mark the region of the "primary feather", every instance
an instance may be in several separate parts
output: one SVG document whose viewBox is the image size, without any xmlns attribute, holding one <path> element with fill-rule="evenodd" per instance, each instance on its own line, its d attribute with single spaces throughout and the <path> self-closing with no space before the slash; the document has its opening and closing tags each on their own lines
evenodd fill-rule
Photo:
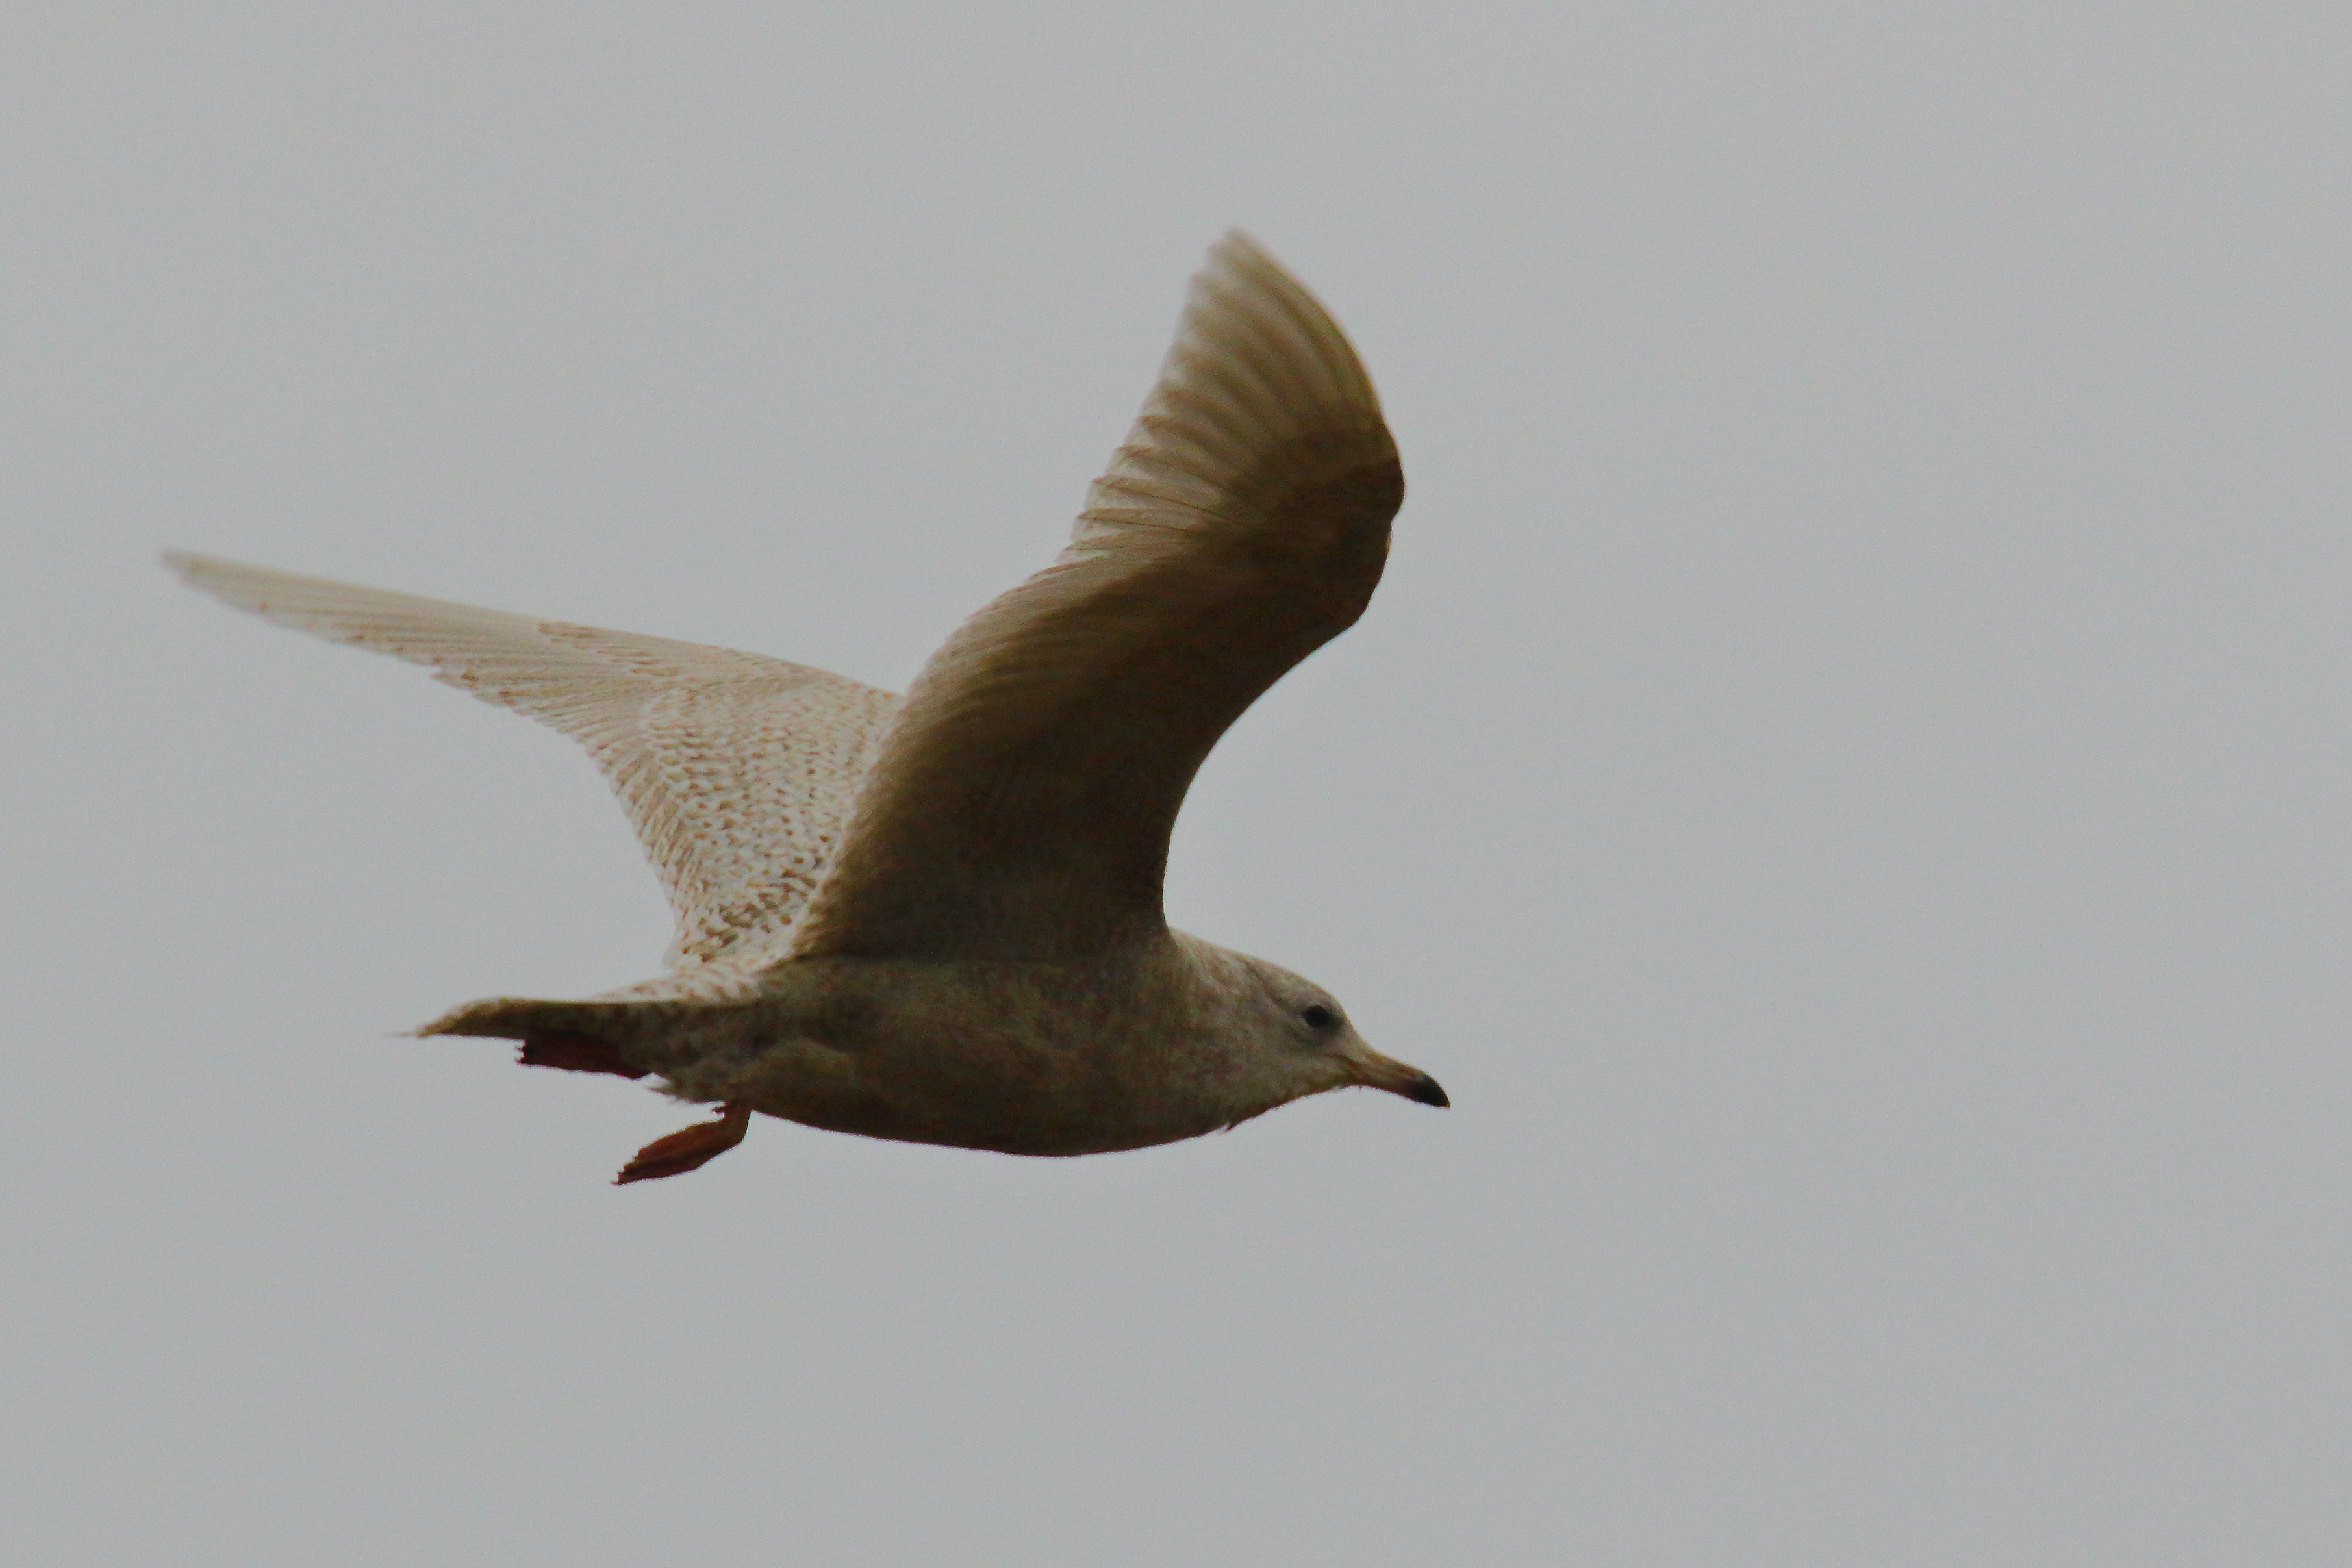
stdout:
<svg viewBox="0 0 2352 1568">
<path fill-rule="evenodd" d="M 483 700 L 529 715 L 580 742 L 613 786 L 662 882 L 678 922 L 669 961 L 691 964 L 719 960 L 747 940 L 778 935 L 798 920 L 835 850 L 855 794 L 898 700 L 894 695 L 819 669 L 739 651 L 519 615 L 293 574 L 175 552 L 166 559 L 193 585 L 279 625 L 410 660 Z"/>
<path fill-rule="evenodd" d="M 1066 959 L 1100 952 L 1163 930 L 1160 893 L 1170 832 L 1193 773 L 1223 731 L 1274 680 L 1358 618 L 1379 580 L 1402 488 L 1402 470 L 1370 380 L 1340 330 L 1312 296 L 1251 240 L 1236 232 L 1220 242 L 1197 277 L 1161 375 L 1055 563 L 979 611 L 936 653 L 919 677 L 859 795 L 842 850 L 793 941 L 795 957 Z"/>
</svg>

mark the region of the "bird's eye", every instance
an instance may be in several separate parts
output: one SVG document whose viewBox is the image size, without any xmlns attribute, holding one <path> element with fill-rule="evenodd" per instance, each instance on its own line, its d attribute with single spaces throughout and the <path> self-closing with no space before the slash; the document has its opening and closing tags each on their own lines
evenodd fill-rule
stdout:
<svg viewBox="0 0 2352 1568">
<path fill-rule="evenodd" d="M 1330 1028 L 1337 1021 L 1337 1015 L 1329 1008 L 1317 1003 L 1307 1007 L 1298 1016 L 1309 1027 L 1319 1031 Z"/>
</svg>

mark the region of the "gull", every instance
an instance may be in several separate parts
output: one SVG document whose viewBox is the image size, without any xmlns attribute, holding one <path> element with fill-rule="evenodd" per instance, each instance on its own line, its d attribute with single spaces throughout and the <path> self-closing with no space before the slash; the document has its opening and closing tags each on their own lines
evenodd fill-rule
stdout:
<svg viewBox="0 0 2352 1568">
<path fill-rule="evenodd" d="M 472 607 L 173 552 L 165 559 L 189 584 L 277 624 L 423 664 L 443 681 L 554 727 L 586 748 L 619 797 L 674 906 L 677 932 L 659 977 L 582 1001 L 497 997 L 457 1007 L 415 1032 L 520 1041 L 522 1064 L 643 1079 L 719 1115 L 647 1145 L 618 1174 L 621 1184 L 691 1171 L 741 1141 L 753 1111 L 843 1133 L 1032 1155 L 1063 1156 L 1147 1147 L 1229 1128 L 1299 1098 L 1352 1084 L 1446 1106 L 1433 1078 L 1370 1049 L 1331 994 L 1286 969 L 1170 929 L 1161 892 L 1171 831 L 1191 780 L 1223 732 L 1272 682 L 1360 617 L 1382 572 L 1402 474 L 1372 385 L 1345 336 L 1318 302 L 1250 237 L 1234 231 L 1208 252 L 1155 386 L 1054 563 L 979 610 L 929 658 L 904 699 L 824 671 L 758 655 Z"/>
</svg>

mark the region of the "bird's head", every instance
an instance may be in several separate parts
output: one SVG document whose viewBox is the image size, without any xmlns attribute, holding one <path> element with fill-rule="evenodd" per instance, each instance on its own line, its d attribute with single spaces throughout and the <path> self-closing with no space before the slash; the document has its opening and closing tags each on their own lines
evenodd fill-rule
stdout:
<svg viewBox="0 0 2352 1568">
<path fill-rule="evenodd" d="M 1241 1000 L 1253 1069 L 1289 1090 L 1286 1100 L 1351 1086 L 1378 1088 L 1423 1104 L 1444 1108 L 1450 1103 L 1443 1089 L 1430 1074 L 1376 1052 L 1360 1037 L 1339 1001 L 1321 986 L 1261 959 L 1241 956 L 1253 984 Z"/>
</svg>

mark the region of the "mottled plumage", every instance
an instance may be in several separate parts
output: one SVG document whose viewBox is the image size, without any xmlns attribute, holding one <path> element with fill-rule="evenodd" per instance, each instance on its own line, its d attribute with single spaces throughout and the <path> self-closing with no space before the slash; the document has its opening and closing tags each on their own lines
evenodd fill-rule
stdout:
<svg viewBox="0 0 2352 1568">
<path fill-rule="evenodd" d="M 170 558 L 192 584 L 279 624 L 415 660 L 451 684 L 551 724 L 585 745 L 621 798 L 667 889 L 679 926 L 667 974 L 583 1004 L 500 998 L 460 1008 L 420 1032 L 515 1037 L 530 1063 L 663 1079 L 680 1098 L 725 1103 L 722 1119 L 650 1145 L 622 1180 L 689 1170 L 740 1138 L 750 1110 L 868 1135 L 1052 1155 L 1142 1146 L 1224 1127 L 1308 1092 L 1361 1082 L 1444 1104 L 1433 1080 L 1369 1050 L 1326 993 L 1275 966 L 1168 931 L 1160 898 L 1170 831 L 1191 778 L 1223 731 L 1272 681 L 1359 616 L 1380 577 L 1402 478 L 1371 386 L 1337 324 L 1265 252 L 1236 233 L 1212 250 L 1158 383 L 1055 563 L 981 610 L 934 655 L 904 700 L 846 679 L 754 655 L 453 605 L 185 555 Z"/>
</svg>

